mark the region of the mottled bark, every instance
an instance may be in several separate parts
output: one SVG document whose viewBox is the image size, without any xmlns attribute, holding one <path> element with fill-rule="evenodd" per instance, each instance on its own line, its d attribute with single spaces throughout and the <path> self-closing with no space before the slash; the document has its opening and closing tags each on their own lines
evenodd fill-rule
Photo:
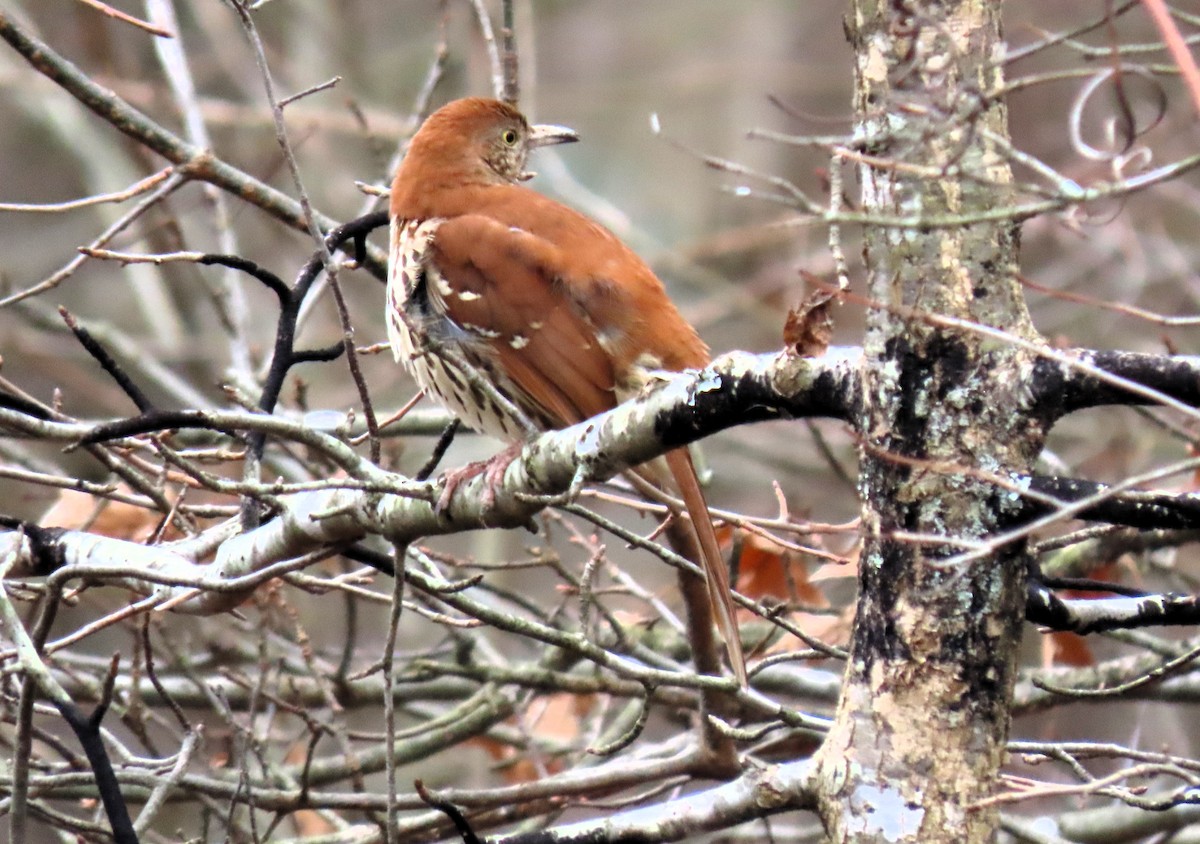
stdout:
<svg viewBox="0 0 1200 844">
<path fill-rule="evenodd" d="M 1016 275 L 1018 232 L 1012 223 L 990 222 L 931 228 L 866 228 L 867 295 L 871 301 L 866 336 L 863 402 L 856 424 L 861 440 L 861 488 L 865 537 L 851 655 L 835 725 L 819 754 L 822 816 L 833 841 L 980 842 L 994 838 L 997 815 L 971 806 L 990 793 L 1003 757 L 1023 610 L 1026 556 L 1022 545 L 964 563 L 947 562 L 972 541 L 996 532 L 1016 502 L 986 479 L 1028 470 L 1044 439 L 1026 385 L 1033 361 L 1029 350 L 927 318 L 931 313 L 988 326 L 1035 341 Z M 1001 86 L 1000 3 L 989 0 L 933 3 L 858 1 L 847 24 L 857 61 L 856 109 L 863 162 L 858 166 L 863 210 L 893 217 L 963 215 L 1003 206 L 1010 200 L 1011 172 L 996 141 L 1007 137 L 1007 110 L 990 94 Z"/>
</svg>

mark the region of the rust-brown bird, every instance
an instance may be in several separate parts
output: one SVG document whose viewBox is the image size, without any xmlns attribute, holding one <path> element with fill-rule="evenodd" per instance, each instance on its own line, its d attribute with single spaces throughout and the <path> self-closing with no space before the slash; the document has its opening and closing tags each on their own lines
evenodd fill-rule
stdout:
<svg viewBox="0 0 1200 844">
<path fill-rule="evenodd" d="M 578 140 L 574 132 L 559 126 L 530 125 L 517 110 L 496 100 L 471 98 L 454 101 L 431 114 L 414 137 L 391 187 L 387 327 L 393 351 L 427 392 L 470 427 L 514 444 L 524 439 L 528 431 L 511 410 L 479 385 L 480 376 L 539 429 L 560 429 L 608 410 L 642 390 L 655 371 L 702 367 L 710 361 L 706 346 L 669 300 L 661 282 L 646 265 L 610 231 L 585 216 L 520 184 L 532 175 L 525 170 L 528 153 L 536 147 Z M 690 519 L 712 610 L 738 680 L 745 686 L 746 673 L 726 568 L 690 455 L 682 448 L 669 452 L 664 460 Z M 638 472 L 669 488 L 668 473 L 649 463 Z"/>
</svg>

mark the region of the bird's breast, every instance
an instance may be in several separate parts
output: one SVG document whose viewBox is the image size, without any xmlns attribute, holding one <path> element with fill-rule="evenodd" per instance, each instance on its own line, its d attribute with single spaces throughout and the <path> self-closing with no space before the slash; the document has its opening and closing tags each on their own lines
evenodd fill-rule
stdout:
<svg viewBox="0 0 1200 844">
<path fill-rule="evenodd" d="M 506 392 L 502 377 L 483 351 L 481 329 L 468 330 L 458 325 L 434 304 L 437 299 L 450 294 L 449 284 L 428 258 L 441 218 L 424 220 L 392 220 L 389 232 L 389 259 L 386 298 L 386 329 L 395 360 L 402 363 L 426 393 L 471 428 L 506 441 L 521 440 L 525 434 L 522 426 L 507 410 L 499 405 L 480 382 L 481 377 L 489 380 L 502 394 Z M 429 285 L 446 288 L 430 292 Z"/>
</svg>

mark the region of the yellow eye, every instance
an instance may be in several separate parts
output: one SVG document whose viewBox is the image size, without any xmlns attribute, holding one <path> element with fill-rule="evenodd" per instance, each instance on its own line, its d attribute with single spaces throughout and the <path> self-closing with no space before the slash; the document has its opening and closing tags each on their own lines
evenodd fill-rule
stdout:
<svg viewBox="0 0 1200 844">
<path fill-rule="evenodd" d="M 507 129 L 502 133 L 501 138 L 504 144 L 511 146 L 517 145 L 518 135 L 516 131 L 512 129 Z"/>
</svg>

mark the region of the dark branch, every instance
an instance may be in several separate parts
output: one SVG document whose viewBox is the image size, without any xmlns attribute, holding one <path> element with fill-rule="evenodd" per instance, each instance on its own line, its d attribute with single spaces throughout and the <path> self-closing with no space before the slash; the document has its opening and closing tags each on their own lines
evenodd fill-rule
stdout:
<svg viewBox="0 0 1200 844">
<path fill-rule="evenodd" d="M 1058 590 L 1064 589 L 1078 591 L 1104 592 L 1134 598 L 1146 597 L 1149 593 L 1143 590 L 1117 583 L 1090 578 L 1070 577 L 1055 577 L 1039 576 L 1041 583 L 1048 588 Z"/>
<path fill-rule="evenodd" d="M 277 295 L 282 307 L 291 298 L 291 291 L 280 277 L 261 267 L 253 261 L 233 255 L 213 254 L 206 254 L 197 262 L 204 265 L 218 265 L 228 267 L 244 273 L 257 280 Z"/>
<path fill-rule="evenodd" d="M 116 361 L 92 335 L 87 329 L 80 325 L 73 315 L 65 307 L 59 306 L 59 313 L 66 324 L 85 349 L 113 379 L 142 413 L 148 413 L 155 410 L 155 406 Z"/>
<path fill-rule="evenodd" d="M 276 332 L 275 349 L 259 402 L 259 409 L 266 413 L 273 413 L 287 375 L 296 363 L 303 362 L 294 350 L 296 328 L 301 306 L 324 267 L 320 252 L 316 252 L 306 263 L 286 299 L 281 300 L 281 311 Z M 358 244 L 372 231 L 387 222 L 386 212 L 375 212 L 337 226 L 325 238 L 325 246 L 330 251 L 336 250 L 350 240 Z M 265 437 L 256 434 L 251 437 L 251 449 L 256 458 L 261 457 Z M 355 246 L 355 252 L 360 251 L 360 246 Z"/>
<path fill-rule="evenodd" d="M 316 362 L 330 362 L 339 358 L 346 351 L 346 344 L 342 341 L 326 347 L 299 351 L 292 353 L 293 364 Z"/>
<path fill-rule="evenodd" d="M 0 391 L 0 408 L 10 409 L 39 420 L 48 421 L 52 419 L 52 415 L 44 408 L 34 402 L 19 396 Z"/>
<path fill-rule="evenodd" d="M 108 703 L 103 701 L 89 717 L 72 703 L 53 699 L 54 704 L 75 734 L 85 752 L 96 780 L 97 789 L 111 828 L 115 844 L 138 844 L 138 839 L 116 776 L 102 739 L 100 724 Z"/>
<path fill-rule="evenodd" d="M 461 427 L 461 422 L 456 418 L 449 423 L 442 432 L 428 460 L 415 475 L 414 479 L 420 481 L 427 480 L 435 470 L 449 448 Z"/>
<path fill-rule="evenodd" d="M 360 544 L 350 546 L 342 551 L 342 555 L 348 559 L 367 565 L 388 576 L 395 576 L 395 564 L 393 556 L 370 549 Z"/>
<path fill-rule="evenodd" d="M 443 813 L 450 819 L 464 844 L 481 844 L 480 840 L 471 827 L 462 811 L 452 803 L 438 798 L 428 790 L 420 779 L 414 781 L 414 789 L 421 800 L 431 807 Z"/>
<path fill-rule="evenodd" d="M 1036 411 L 1044 420 L 1053 421 L 1071 412 L 1103 405 L 1145 405 L 1153 403 L 1150 399 L 1121 386 L 1105 382 L 1093 374 L 1070 367 L 1050 358 L 1040 358 L 1034 365 L 1031 383 Z M 1071 353 L 1082 362 L 1117 377 L 1154 390 L 1190 406 L 1200 406 L 1200 357 L 1159 355 L 1117 351 L 1078 350 Z"/>
<path fill-rule="evenodd" d="M 1193 493 L 1179 494 L 1132 491 L 1111 494 L 1080 512 L 1077 518 L 1145 529 L 1183 529 L 1200 527 L 1200 494 Z M 1110 485 L 1085 480 L 1040 476 L 1030 479 L 1029 491 L 1040 497 L 1047 497 L 1064 504 L 1070 504 L 1091 497 L 1103 496 L 1111 489 Z M 1024 520 L 1051 513 L 1056 509 L 1053 504 L 1031 498 L 1026 500 L 1020 519 Z"/>
<path fill-rule="evenodd" d="M 241 434 L 238 430 L 215 423 L 204 411 L 193 410 L 179 411 L 165 411 L 157 410 L 127 419 L 113 422 L 98 426 L 80 440 L 80 445 L 90 445 L 145 434 L 175 429 L 200 429 L 214 431 L 236 437 Z"/>
<path fill-rule="evenodd" d="M 361 260 L 365 249 L 365 238 L 373 231 L 388 224 L 389 219 L 386 211 L 372 212 L 339 225 L 331 230 L 325 237 L 325 246 L 331 252 L 342 248 L 349 240 L 356 260 Z M 317 279 L 324 268 L 321 252 L 313 253 L 298 275 L 293 290 L 293 295 L 301 300 L 306 296 L 313 282 Z"/>
<path fill-rule="evenodd" d="M 1031 578 L 1028 587 L 1025 618 L 1030 622 L 1054 630 L 1085 634 L 1117 629 L 1129 629 L 1156 626 L 1194 625 L 1200 622 L 1200 601 L 1197 596 L 1173 593 L 1135 597 L 1124 597 L 1089 599 L 1065 599 L 1058 596 L 1044 584 Z"/>
</svg>

